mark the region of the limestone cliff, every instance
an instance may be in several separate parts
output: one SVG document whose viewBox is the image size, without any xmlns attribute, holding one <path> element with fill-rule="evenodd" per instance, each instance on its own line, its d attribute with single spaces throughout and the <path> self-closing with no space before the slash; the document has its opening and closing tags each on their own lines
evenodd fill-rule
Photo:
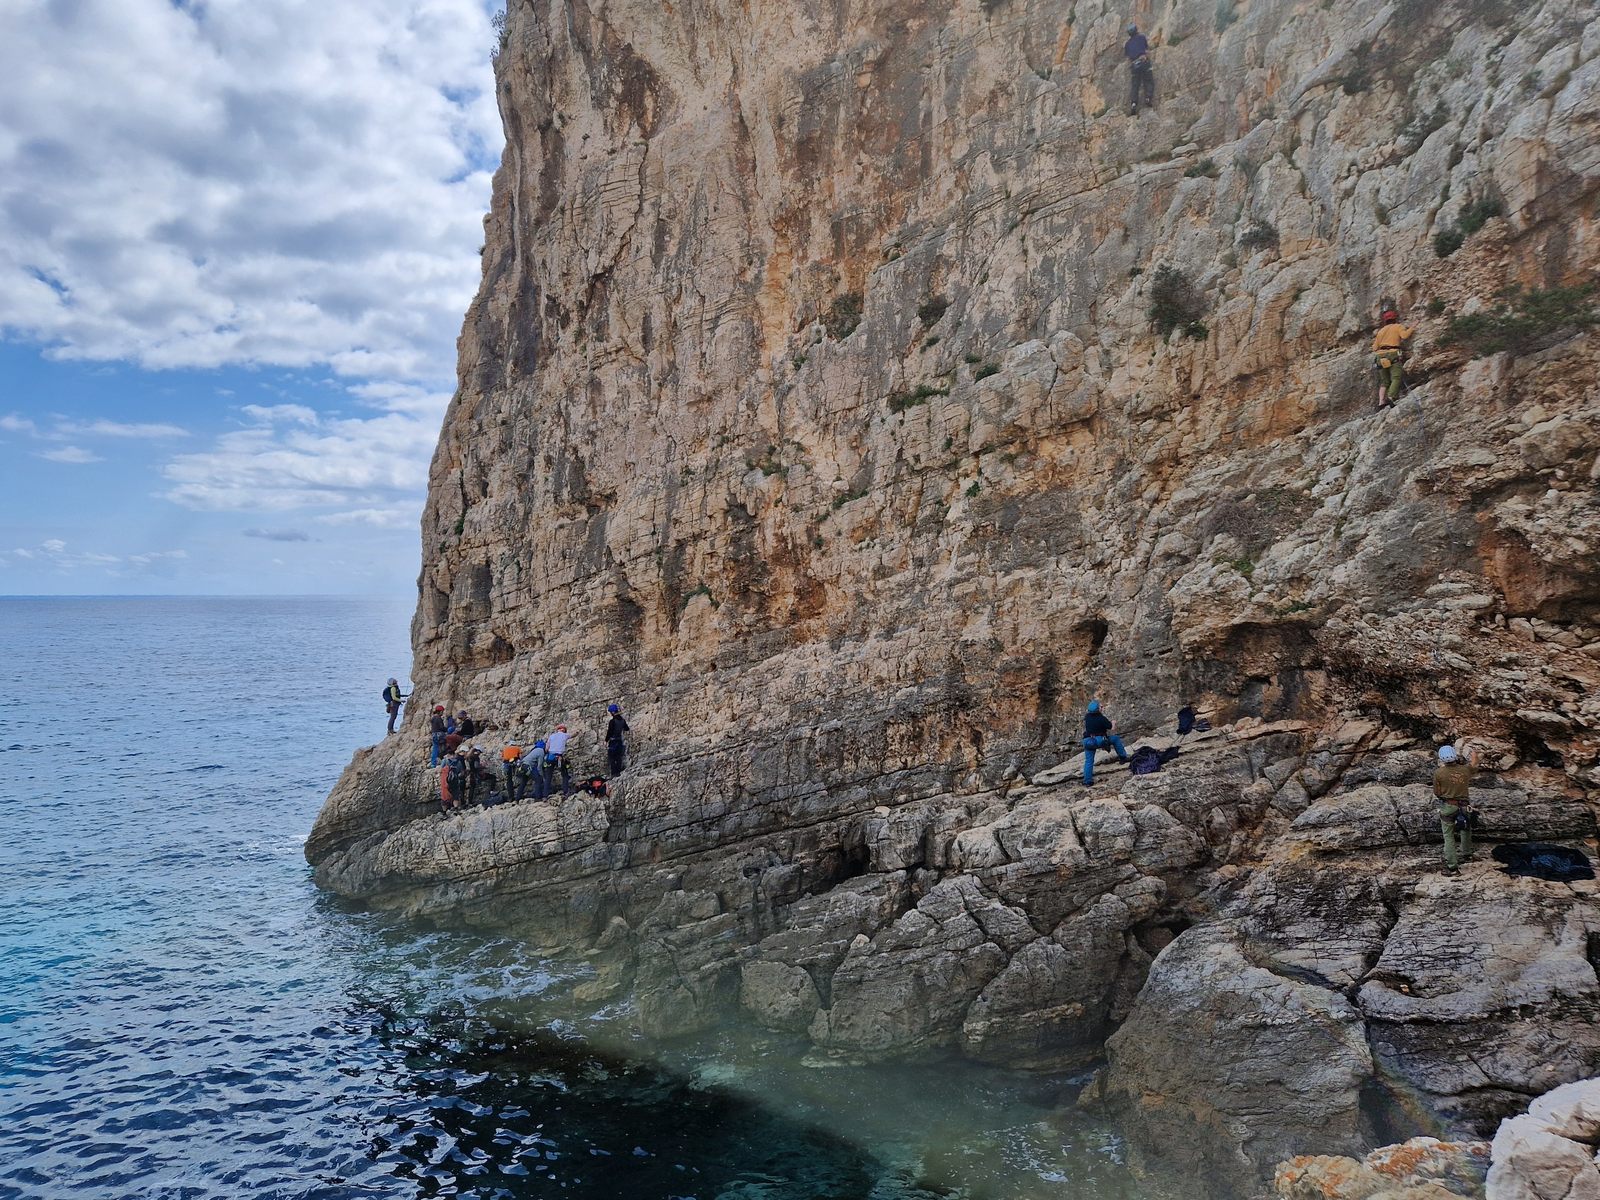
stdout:
<svg viewBox="0 0 1600 1200">
<path fill-rule="evenodd" d="M 512 0 L 497 73 L 508 142 L 486 228 L 483 283 L 462 334 L 460 380 L 432 469 L 414 635 L 418 699 L 463 705 L 525 735 L 568 718 L 595 764 L 604 703 L 621 700 L 635 729 L 633 766 L 609 803 L 525 804 L 446 822 L 430 815 L 417 722 L 351 764 L 306 846 L 325 887 L 413 913 L 522 923 L 538 941 L 606 950 L 596 991 L 629 989 L 647 1028 L 682 1029 L 735 1005 L 839 1053 L 888 1054 L 947 1044 L 995 1061 L 1045 1065 L 1089 1057 L 1129 1012 L 1174 1047 L 1204 1032 L 1139 1017 L 1139 989 L 1178 988 L 1199 1007 L 1227 995 L 1242 1029 L 1298 1011 L 1339 1046 L 1287 1087 L 1339 1096 L 1334 1146 L 1304 1145 L 1293 1130 L 1241 1150 L 1270 1112 L 1203 1113 L 1125 1038 L 1104 1090 L 1159 1133 L 1158 1093 L 1230 1147 L 1211 1166 L 1248 1176 L 1288 1153 L 1378 1145 L 1372 1082 L 1395 1072 L 1430 1098 L 1405 1110 L 1481 1127 L 1520 1094 L 1600 1069 L 1592 1038 L 1536 1081 L 1522 1042 L 1490 1084 L 1447 1069 L 1420 1030 L 1496 1019 L 1524 991 L 1550 1038 L 1600 1011 L 1581 942 L 1599 924 L 1589 894 L 1525 900 L 1497 875 L 1473 901 L 1543 926 L 1562 981 L 1489 991 L 1419 1017 L 1396 994 L 1413 921 L 1431 922 L 1425 743 L 1466 734 L 1538 817 L 1499 832 L 1592 837 L 1588 791 L 1600 783 L 1600 353 L 1590 286 L 1600 254 L 1600 26 L 1581 0 L 1192 0 L 1118 8 L 1083 0 L 831 0 L 825 3 Z M 1168 727 L 1181 701 L 1238 727 L 1155 778 L 1084 795 L 1047 787 L 1093 694 L 1132 732 Z M 1396 410 L 1374 411 L 1370 326 L 1386 300 L 1419 327 L 1411 390 Z M 1159 106 L 1128 117 L 1121 27 L 1131 16 L 1152 34 Z M 1272 929 L 1249 915 L 1318 855 L 1332 872 Z M 1337 961 L 1275 985 L 1296 942 Z"/>
</svg>

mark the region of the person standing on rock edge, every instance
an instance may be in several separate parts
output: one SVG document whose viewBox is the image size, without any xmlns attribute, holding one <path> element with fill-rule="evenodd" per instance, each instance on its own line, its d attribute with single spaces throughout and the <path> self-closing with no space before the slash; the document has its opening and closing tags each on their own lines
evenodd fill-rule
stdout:
<svg viewBox="0 0 1600 1200">
<path fill-rule="evenodd" d="M 606 733 L 609 773 L 612 778 L 618 777 L 623 773 L 626 751 L 624 736 L 630 729 L 618 704 L 612 703 L 608 707 L 609 718 Z"/>
<path fill-rule="evenodd" d="M 439 781 L 442 809 L 447 814 L 461 810 L 463 806 L 463 795 L 466 779 L 466 765 L 460 754 L 453 749 L 442 758 L 439 770 Z"/>
<path fill-rule="evenodd" d="M 407 698 L 401 691 L 396 678 L 390 677 L 383 693 L 384 700 L 388 717 L 386 736 L 395 733 L 395 723 L 404 702 Z"/>
<path fill-rule="evenodd" d="M 1438 749 L 1439 766 L 1434 777 L 1434 793 L 1440 804 L 1439 815 L 1446 872 L 1451 875 L 1458 872 L 1458 847 L 1460 860 L 1470 860 L 1473 852 L 1471 822 L 1474 815 L 1470 803 L 1470 786 L 1473 770 L 1477 763 L 1476 751 L 1469 751 L 1464 762 L 1452 744 Z"/>
<path fill-rule="evenodd" d="M 1403 366 L 1409 340 L 1414 336 L 1415 330 L 1400 324 L 1398 312 L 1391 308 L 1382 313 L 1380 327 L 1374 337 L 1372 349 L 1378 376 L 1377 406 L 1380 410 L 1397 402 L 1403 385 Z"/>
<path fill-rule="evenodd" d="M 502 767 L 505 787 L 504 793 L 507 803 L 517 803 L 523 798 L 526 781 L 526 773 L 521 763 L 522 751 L 521 747 L 513 742 L 506 745 L 501 752 Z"/>
<path fill-rule="evenodd" d="M 547 795 L 554 793 L 554 774 L 558 768 L 562 778 L 562 797 L 570 797 L 572 793 L 571 777 L 566 759 L 569 736 L 565 724 L 558 724 L 546 739 L 546 751 L 544 761 L 544 781 Z"/>
<path fill-rule="evenodd" d="M 465 767 L 465 803 L 469 805 L 477 803 L 480 782 L 485 781 L 487 774 L 483 765 L 481 751 L 476 745 L 470 745 L 461 753 Z"/>
<path fill-rule="evenodd" d="M 545 739 L 537 739 L 527 754 L 524 765 L 529 787 L 529 795 L 536 800 L 544 800 L 548 795 L 548 788 L 546 784 L 544 763 L 547 747 Z"/>
<path fill-rule="evenodd" d="M 437 767 L 445 749 L 444 745 L 447 729 L 444 705 L 436 705 L 430 720 L 430 753 L 429 768 Z"/>
<path fill-rule="evenodd" d="M 1087 786 L 1092 785 L 1095 754 L 1096 750 L 1104 748 L 1114 749 L 1120 762 L 1125 763 L 1129 761 L 1123 742 L 1113 731 L 1114 723 L 1102 713 L 1098 700 L 1091 700 L 1088 704 L 1084 720 L 1084 751 L 1083 784 Z"/>
<path fill-rule="evenodd" d="M 1127 27 L 1128 37 L 1124 47 L 1124 53 L 1129 63 L 1130 73 L 1129 115 L 1137 117 L 1142 93 L 1147 107 L 1155 107 L 1155 87 L 1148 39 L 1138 29 L 1137 25 L 1130 22 Z"/>
</svg>

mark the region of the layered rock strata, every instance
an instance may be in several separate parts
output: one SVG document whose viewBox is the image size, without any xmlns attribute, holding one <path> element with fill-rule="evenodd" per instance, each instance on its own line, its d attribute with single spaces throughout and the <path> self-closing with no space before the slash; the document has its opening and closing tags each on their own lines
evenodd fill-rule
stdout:
<svg viewBox="0 0 1600 1200">
<path fill-rule="evenodd" d="M 622 700 L 635 730 L 633 765 L 611 800 L 519 805 L 440 822 L 416 725 L 354 759 L 306 843 L 322 885 L 385 908 L 521 926 L 539 944 L 599 949 L 594 994 L 630 994 L 646 1029 L 681 1030 L 738 1007 L 831 1053 L 886 1056 L 949 1047 L 992 1061 L 1044 1066 L 1088 1059 L 1126 1017 L 1101 1088 L 1146 1145 L 1191 1143 L 1218 1180 L 1259 1180 L 1285 1153 L 1371 1148 L 1406 1122 L 1477 1129 L 1539 1089 L 1594 1070 L 1591 893 L 1513 884 L 1476 867 L 1451 892 L 1429 875 L 1428 743 L 1470 734 L 1495 772 L 1492 836 L 1590 837 L 1600 744 L 1600 350 L 1590 329 L 1600 190 L 1600 34 L 1582 2 L 1191 0 L 1133 10 L 1060 0 L 612 3 L 512 0 L 497 74 L 508 145 L 486 225 L 483 284 L 461 335 L 461 375 L 431 472 L 414 638 L 417 699 L 470 708 L 521 739 L 570 718 L 579 757 L 598 762 L 602 704 Z M 1054 788 L 1091 694 L 1134 733 L 1157 730 L 1183 700 L 1236 727 L 1156 777 Z M 1410 393 L 1395 411 L 1372 412 L 1370 321 L 1386 300 L 1419 326 Z M 1125 117 L 1120 26 L 1132 14 L 1156 43 L 1159 108 Z M 1271 1101 L 1206 1100 L 1204 1080 L 1253 1081 Z M 1510 944 L 1449 933 L 1457 905 Z M 1330 1145 L 1301 1144 L 1318 1096 Z M 1466 1034 L 1494 1048 L 1469 1056 L 1448 1039 Z M 1251 1066 L 1268 1045 L 1284 1069 Z"/>
</svg>

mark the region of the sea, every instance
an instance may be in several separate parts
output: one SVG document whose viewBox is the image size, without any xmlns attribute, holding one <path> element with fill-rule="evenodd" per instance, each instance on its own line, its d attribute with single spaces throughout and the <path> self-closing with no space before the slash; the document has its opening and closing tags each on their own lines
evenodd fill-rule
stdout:
<svg viewBox="0 0 1600 1200">
<path fill-rule="evenodd" d="M 331 1200 L 362 1197 L 562 1197 L 616 1200 L 1108 1200 L 1152 1195 L 1130 1175 L 1118 1132 L 1073 1106 L 1083 1078 L 991 1070 L 952 1060 L 863 1067 L 820 1063 L 801 1045 L 736 1024 L 686 1041 L 649 1042 L 632 1033 L 625 1005 L 583 1006 L 572 997 L 584 965 L 549 961 L 509 934 L 424 925 L 339 902 L 316 888 L 301 851 L 320 804 L 353 751 L 384 736 L 383 682 L 408 668 L 409 602 L 340 598 L 0 598 L 0 1198 Z"/>
</svg>

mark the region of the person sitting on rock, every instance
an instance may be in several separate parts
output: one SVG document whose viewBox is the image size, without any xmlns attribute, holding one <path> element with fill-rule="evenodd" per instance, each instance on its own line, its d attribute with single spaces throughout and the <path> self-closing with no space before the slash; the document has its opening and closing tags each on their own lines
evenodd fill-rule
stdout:
<svg viewBox="0 0 1600 1200">
<path fill-rule="evenodd" d="M 624 736 L 630 728 L 618 704 L 613 703 L 608 706 L 609 719 L 606 732 L 609 772 L 612 779 L 622 775 L 625 760 L 626 748 Z"/>
<path fill-rule="evenodd" d="M 1085 786 L 1092 785 L 1095 754 L 1097 749 L 1107 748 L 1115 750 L 1119 761 L 1126 764 L 1129 759 L 1122 740 L 1113 732 L 1114 724 L 1102 711 L 1098 700 L 1091 700 L 1088 704 L 1084 720 L 1084 751 L 1083 782 Z"/>
<path fill-rule="evenodd" d="M 461 709 L 455 719 L 456 731 L 465 739 L 471 739 L 482 731 L 482 726 L 471 718 L 465 709 Z"/>
<path fill-rule="evenodd" d="M 1470 751 L 1464 761 L 1453 745 L 1446 744 L 1438 749 L 1439 766 L 1434 777 L 1434 793 L 1439 802 L 1439 816 L 1443 845 L 1443 855 L 1448 875 L 1458 872 L 1458 845 L 1460 861 L 1470 860 L 1473 852 L 1472 837 L 1472 822 L 1474 815 L 1470 802 L 1470 785 L 1477 758 L 1476 751 Z"/>
<path fill-rule="evenodd" d="M 1390 406 L 1399 399 L 1403 383 L 1403 364 L 1407 351 L 1407 344 L 1414 335 L 1415 330 L 1400 324 L 1398 312 L 1391 308 L 1382 312 L 1381 325 L 1374 337 L 1372 349 L 1378 376 L 1377 407 L 1381 409 Z"/>
<path fill-rule="evenodd" d="M 445 739 L 447 735 L 447 720 L 445 716 L 445 705 L 435 705 L 430 721 L 430 753 L 429 768 L 437 767 L 445 750 Z"/>
<path fill-rule="evenodd" d="M 1127 25 L 1128 38 L 1124 46 L 1124 53 L 1129 63 L 1130 73 L 1129 111 L 1131 116 L 1138 116 L 1141 94 L 1147 107 L 1155 107 L 1155 88 L 1149 42 L 1133 22 Z"/>
<path fill-rule="evenodd" d="M 552 732 L 547 735 L 544 762 L 544 782 L 547 795 L 554 793 L 554 774 L 559 768 L 562 778 L 562 791 L 564 797 L 570 797 L 572 790 L 571 777 L 567 762 L 567 750 L 569 735 L 565 724 L 558 724 Z"/>
</svg>

